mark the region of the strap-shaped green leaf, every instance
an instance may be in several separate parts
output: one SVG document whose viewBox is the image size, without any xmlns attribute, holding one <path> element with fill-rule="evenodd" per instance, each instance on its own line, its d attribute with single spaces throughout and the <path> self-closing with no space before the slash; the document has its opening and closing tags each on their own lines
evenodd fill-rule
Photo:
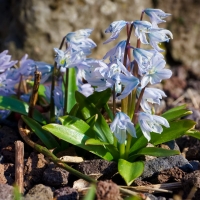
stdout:
<svg viewBox="0 0 200 200">
<path fill-rule="evenodd" d="M 98 116 L 98 117 L 94 125 L 94 129 L 98 132 L 98 138 L 104 142 L 109 142 L 107 143 L 113 144 L 114 140 L 113 135 L 106 121 L 100 112 L 94 105 L 94 104 L 89 102 L 85 96 L 80 93 L 81 92 L 76 91 L 76 99 L 79 105 L 79 108 L 77 112 L 77 117 L 81 118 L 82 120 L 86 120 L 93 116 L 97 114 Z"/>
<path fill-rule="evenodd" d="M 11 111 L 19 113 L 23 115 L 28 115 L 28 112 L 29 108 L 28 104 L 17 99 L 10 97 L 4 96 L 0 96 L 0 109 L 2 109 L 11 110 Z M 33 115 L 33 119 L 34 119 L 39 122 L 43 124 L 47 124 L 47 120 L 45 118 L 38 110 L 34 109 Z"/>
<path fill-rule="evenodd" d="M 59 145 L 56 139 L 52 134 L 47 131 L 43 129 L 42 130 L 42 126 L 34 120 L 26 116 L 22 116 L 23 121 L 28 125 L 31 129 L 38 137 L 44 144 L 48 149 L 59 148 Z"/>
<path fill-rule="evenodd" d="M 97 146 L 85 145 L 85 142 L 91 138 L 86 135 L 85 134 L 86 127 L 83 127 L 79 129 L 77 127 L 75 128 L 72 126 L 65 126 L 57 124 L 49 124 L 42 127 L 44 128 L 44 129 L 50 132 L 57 137 L 70 143 L 84 149 L 93 153 L 97 155 L 106 160 L 114 160 L 114 158 L 112 154 L 105 148 L 102 146 Z"/>
<path fill-rule="evenodd" d="M 186 107 L 186 105 L 183 105 L 173 108 L 162 114 L 162 117 L 166 118 L 168 121 L 172 121 L 185 116 L 192 114 L 192 111 L 188 110 Z"/>
<path fill-rule="evenodd" d="M 131 156 L 127 159 L 130 161 L 134 161 L 138 156 L 146 155 L 158 157 L 165 157 L 169 156 L 178 155 L 180 154 L 180 152 L 176 150 L 171 150 L 155 147 L 147 147 L 140 149 L 136 154 L 130 155 Z"/>
<path fill-rule="evenodd" d="M 151 138 L 150 143 L 153 143 L 151 144 L 156 145 L 161 144 L 180 137 L 186 133 L 186 132 L 194 127 L 196 123 L 192 120 L 186 119 L 182 119 L 184 120 L 181 120 L 170 122 L 170 127 L 168 128 L 163 127 L 163 132 L 160 134 L 155 133 L 151 133 Z"/>
</svg>

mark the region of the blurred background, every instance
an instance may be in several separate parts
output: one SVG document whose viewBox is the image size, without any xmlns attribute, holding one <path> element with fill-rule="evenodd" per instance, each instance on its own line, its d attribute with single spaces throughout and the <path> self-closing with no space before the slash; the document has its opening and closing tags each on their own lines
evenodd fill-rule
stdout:
<svg viewBox="0 0 200 200">
<path fill-rule="evenodd" d="M 196 77 L 200 78 L 200 20 L 200 0 L 170 0 L 166 1 L 162 0 L 27 0 L 0 0 L 0 51 L 8 49 L 13 59 L 20 59 L 26 52 L 29 56 L 29 58 L 40 61 L 45 61 L 49 63 L 53 63 L 54 54 L 53 47 L 59 47 L 62 38 L 69 32 L 75 31 L 79 29 L 89 28 L 94 29 L 91 38 L 96 42 L 98 46 L 93 52 L 92 57 L 100 59 L 115 43 L 113 42 L 105 45 L 101 44 L 110 36 L 103 33 L 112 21 L 121 20 L 133 21 L 140 18 L 141 11 L 146 8 L 158 8 L 173 15 L 165 19 L 167 23 L 161 24 L 160 27 L 167 28 L 173 33 L 174 37 L 166 47 L 166 54 L 168 63 L 173 66 L 178 65 L 183 65 L 190 73 Z M 121 38 L 125 39 L 125 28 L 120 35 Z M 133 47 L 135 40 L 133 36 Z M 147 21 L 149 19 L 145 17 Z"/>
<path fill-rule="evenodd" d="M 165 52 L 167 63 L 167 67 L 171 68 L 173 72 L 173 76 L 170 80 L 165 82 L 162 86 L 168 96 L 167 103 L 173 106 L 178 104 L 185 103 L 199 111 L 200 105 L 200 0 L 170 0 L 166 1 L 162 0 L 16 0 L 0 0 L 0 52 L 7 48 L 13 59 L 20 60 L 26 52 L 32 60 L 43 61 L 53 64 L 55 54 L 53 50 L 54 46 L 58 48 L 63 37 L 68 33 L 80 29 L 89 28 L 94 29 L 91 36 L 97 45 L 97 48 L 93 50 L 91 57 L 100 59 L 119 41 L 126 38 L 126 30 L 124 29 L 120 34 L 120 38 L 116 41 L 103 45 L 104 41 L 109 38 L 110 34 L 105 34 L 104 31 L 113 21 L 120 20 L 133 21 L 139 19 L 143 9 L 148 8 L 158 8 L 173 15 L 165 19 L 167 22 L 159 25 L 160 27 L 168 29 L 173 33 L 174 37 L 169 43 L 165 43 Z M 134 47 L 136 43 L 134 34 L 130 42 Z M 149 20 L 145 15 L 144 20 Z M 199 121 L 200 119 L 200 111 L 199 113 Z"/>
</svg>

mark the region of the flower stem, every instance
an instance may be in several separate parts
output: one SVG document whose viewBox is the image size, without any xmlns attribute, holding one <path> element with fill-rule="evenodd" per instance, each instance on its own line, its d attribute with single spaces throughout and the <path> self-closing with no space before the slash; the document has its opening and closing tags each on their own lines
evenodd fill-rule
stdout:
<svg viewBox="0 0 200 200">
<path fill-rule="evenodd" d="M 68 84 L 69 70 L 70 69 L 66 68 L 65 77 L 64 92 L 65 90 L 64 101 L 64 115 L 67 114 L 67 110 L 68 100 Z"/>
<path fill-rule="evenodd" d="M 57 68 L 57 64 L 58 63 L 54 62 L 54 66 L 52 75 L 51 84 L 51 88 L 50 103 L 50 122 L 55 122 L 55 106 L 54 97 L 55 81 L 56 74 Z M 60 45 L 59 49 L 61 49 L 64 43 L 65 39 L 65 37 L 63 37 L 63 38 Z"/>
<path fill-rule="evenodd" d="M 125 159 L 127 159 L 129 154 L 130 146 L 131 146 L 132 136 L 129 134 L 127 134 L 127 141 L 125 151 Z"/>
<path fill-rule="evenodd" d="M 119 144 L 119 146 L 120 158 L 124 159 L 125 157 L 125 144 L 123 143 L 124 144 Z"/>
<path fill-rule="evenodd" d="M 125 49 L 124 56 L 123 64 L 126 68 L 127 60 L 128 52 L 131 50 L 127 47 L 130 45 L 130 37 L 132 32 L 133 26 L 132 22 L 130 28 L 129 28 L 127 24 L 127 37 Z M 128 113 L 128 97 L 127 97 L 121 100 L 121 102 L 122 112 L 127 113 Z"/>
</svg>

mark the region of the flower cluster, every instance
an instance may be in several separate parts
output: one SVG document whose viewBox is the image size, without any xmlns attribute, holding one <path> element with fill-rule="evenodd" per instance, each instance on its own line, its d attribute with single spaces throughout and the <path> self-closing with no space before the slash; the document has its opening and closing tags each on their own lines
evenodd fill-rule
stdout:
<svg viewBox="0 0 200 200">
<path fill-rule="evenodd" d="M 122 20 L 112 22 L 109 27 L 104 31 L 111 34 L 110 38 L 103 43 L 108 43 L 118 38 L 121 31 L 126 25 L 130 36 L 133 26 L 135 30 L 135 35 L 140 42 L 147 45 L 151 45 L 152 49 L 142 49 L 140 46 L 132 47 L 127 40 L 120 41 L 117 45 L 107 52 L 103 58 L 98 60 L 96 59 L 88 58 L 92 49 L 97 45 L 88 37 L 92 34 L 92 29 L 83 29 L 69 33 L 65 36 L 66 50 L 54 48 L 55 54 L 55 60 L 57 68 L 60 74 L 65 73 L 67 69 L 74 68 L 76 73 L 76 84 L 79 91 L 86 96 L 90 95 L 95 91 L 102 91 L 108 88 L 112 89 L 115 99 L 122 100 L 131 95 L 134 90 L 137 98 L 142 97 L 138 101 L 143 111 L 135 110 L 134 117 L 129 115 L 123 111 L 117 113 L 115 118 L 110 127 L 119 143 L 125 143 L 128 134 L 136 138 L 136 132 L 134 126 L 132 117 L 134 118 L 138 117 L 138 121 L 142 131 L 147 140 L 150 141 L 150 132 L 162 133 L 162 126 L 169 127 L 167 120 L 152 113 L 152 108 L 153 104 L 160 104 L 160 100 L 167 95 L 162 90 L 151 87 L 146 88 L 149 84 L 154 85 L 161 82 L 162 80 L 170 78 L 172 74 L 171 70 L 165 68 L 166 63 L 162 54 L 163 49 L 159 48 L 159 43 L 163 42 L 167 42 L 173 37 L 171 31 L 158 27 L 158 23 L 165 22 L 163 19 L 170 15 L 158 9 L 146 9 L 142 12 L 148 16 L 151 22 L 139 20 L 130 22 Z M 11 56 L 7 55 L 8 51 L 5 51 L 0 54 L 0 95 L 7 96 L 16 94 L 16 84 L 33 76 L 36 66 L 42 73 L 42 79 L 41 83 L 44 83 L 52 72 L 52 66 L 42 62 L 37 62 L 29 59 L 27 54 L 19 62 L 19 67 L 13 67 L 18 61 L 10 61 Z M 63 100 L 65 98 L 63 90 L 63 76 L 60 76 L 58 84 L 55 87 L 53 92 L 57 114 L 59 116 L 64 114 L 63 110 L 64 106 Z M 45 86 L 46 90 L 45 95 L 50 103 L 50 86 Z M 23 95 L 22 99 L 29 99 Z M 133 58 L 130 55 L 131 50 Z"/>
</svg>

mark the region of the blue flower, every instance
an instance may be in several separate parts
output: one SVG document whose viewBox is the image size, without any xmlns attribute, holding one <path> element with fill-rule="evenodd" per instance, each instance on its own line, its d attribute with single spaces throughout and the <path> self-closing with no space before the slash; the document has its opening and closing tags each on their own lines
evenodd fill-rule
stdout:
<svg viewBox="0 0 200 200">
<path fill-rule="evenodd" d="M 5 71 L 4 73 L 0 74 L 0 96 L 9 96 L 15 94 L 16 94 L 15 89 L 15 85 L 18 83 L 19 79 L 13 79 L 10 77 L 9 76 L 9 70 Z"/>
<path fill-rule="evenodd" d="M 164 59 L 163 59 L 159 57 L 155 56 L 151 59 L 151 63 L 146 73 L 142 78 L 141 83 L 141 87 L 143 88 L 150 82 L 151 84 L 155 84 L 159 83 L 164 79 L 169 79 L 171 77 L 172 73 L 172 71 L 168 69 L 164 69 L 166 63 Z"/>
<path fill-rule="evenodd" d="M 143 12 L 150 17 L 150 19 L 154 27 L 157 27 L 157 24 L 164 22 L 165 22 L 167 21 L 163 20 L 165 18 L 171 15 L 172 14 L 166 13 L 160 9 L 154 9 L 148 8 L 143 11 Z"/>
<path fill-rule="evenodd" d="M 142 76 L 148 71 L 151 66 L 151 61 L 154 56 L 158 57 L 159 58 L 163 58 L 163 55 L 157 51 L 153 49 L 149 50 L 147 50 L 139 48 L 134 48 L 133 50 L 133 54 L 134 58 L 138 65 L 139 70 L 139 74 Z"/>
<path fill-rule="evenodd" d="M 119 21 L 115 21 L 111 23 L 109 27 L 105 30 L 105 33 L 112 33 L 109 39 L 104 42 L 104 44 L 109 43 L 111 41 L 116 39 L 117 38 L 118 38 L 120 32 L 128 22 L 121 20 Z"/>
<path fill-rule="evenodd" d="M 168 121 L 164 118 L 160 116 L 154 115 L 148 114 L 150 113 L 140 112 L 138 115 L 138 121 L 141 129 L 145 138 L 146 138 L 149 142 L 151 138 L 150 133 L 151 132 L 153 132 L 161 134 L 163 130 L 162 126 L 169 127 L 170 127 Z"/>
<path fill-rule="evenodd" d="M 109 57 L 110 62 L 114 62 L 116 59 L 120 61 L 121 62 L 123 62 L 124 57 L 124 53 L 126 45 L 126 40 L 124 40 L 120 42 L 114 47 L 109 51 L 106 54 L 103 58 L 103 59 L 107 59 Z"/>
<path fill-rule="evenodd" d="M 71 32 L 66 35 L 66 39 L 68 46 L 68 48 L 72 49 L 72 51 L 78 51 L 82 50 L 83 51 L 85 55 L 89 55 L 91 53 L 91 49 L 92 49 L 97 46 L 96 45 L 93 40 L 87 37 L 89 37 L 92 31 L 92 29 L 80 29 L 80 30 L 73 32 Z"/>
<path fill-rule="evenodd" d="M 155 88 L 145 88 L 140 105 L 142 107 L 143 111 L 150 113 L 151 113 L 151 108 L 149 104 L 149 103 L 153 104 L 157 104 L 160 105 L 160 99 L 162 99 L 162 97 L 166 97 L 166 94 L 162 90 Z M 141 89 L 139 86 L 137 89 L 137 96 L 139 96 L 141 91 Z"/>
<path fill-rule="evenodd" d="M 8 50 L 6 50 L 0 53 L 0 73 L 4 72 L 6 70 L 15 65 L 18 61 L 10 61 L 11 57 L 12 56 L 8 55 L 7 56 Z"/>
<path fill-rule="evenodd" d="M 159 47 L 158 44 L 162 42 L 169 42 L 170 38 L 173 39 L 173 35 L 172 34 L 169 30 L 163 29 L 155 29 L 155 30 L 148 33 L 147 33 L 149 40 L 150 45 L 156 50 L 160 52 L 165 51 Z M 169 36 L 171 37 L 168 37 Z"/>
<path fill-rule="evenodd" d="M 133 22 L 133 24 L 135 28 L 135 34 L 138 39 L 140 39 L 140 41 L 144 44 L 149 44 L 146 38 L 146 33 L 149 33 L 151 31 L 152 25 L 150 22 L 146 21 L 141 21 L 137 20 Z"/>
<path fill-rule="evenodd" d="M 127 136 L 127 133 L 131 135 L 133 137 L 137 137 L 136 134 L 135 128 L 133 123 L 132 123 L 130 119 L 126 114 L 122 112 L 118 112 L 115 117 L 114 121 L 111 123 L 110 128 L 111 130 L 114 134 L 120 144 L 126 143 L 125 142 Z"/>
</svg>

